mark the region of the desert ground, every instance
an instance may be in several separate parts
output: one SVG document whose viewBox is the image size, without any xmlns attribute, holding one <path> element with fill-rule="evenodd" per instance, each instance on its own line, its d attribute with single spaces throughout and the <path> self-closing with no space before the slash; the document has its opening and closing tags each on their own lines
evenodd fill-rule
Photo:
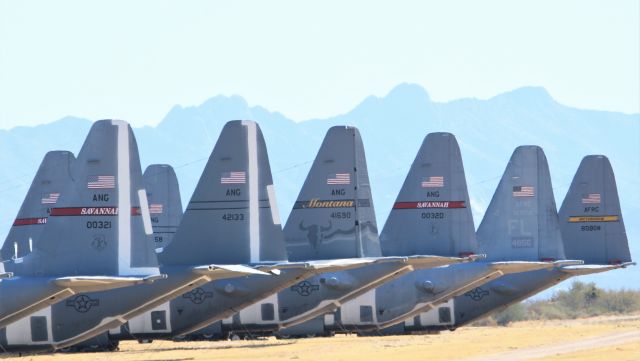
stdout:
<svg viewBox="0 0 640 361">
<path fill-rule="evenodd" d="M 563 361 L 574 360 L 586 361 L 597 360 L 640 361 L 640 315 L 633 315 L 560 321 L 531 321 L 515 323 L 507 327 L 466 327 L 453 332 L 443 332 L 437 335 L 418 335 L 375 337 L 359 337 L 351 335 L 341 335 L 331 338 L 315 338 L 292 340 L 278 340 L 274 338 L 250 341 L 184 342 L 156 341 L 150 344 L 139 344 L 135 342 L 121 342 L 119 351 L 103 353 L 45 354 L 5 354 L 0 357 L 8 359 L 46 361 L 51 360 L 84 360 L 151 361 L 170 360 L 174 361 L 201 360 L 315 360 L 319 361 L 362 360 L 425 360 L 488 361 L 545 360 Z"/>
</svg>

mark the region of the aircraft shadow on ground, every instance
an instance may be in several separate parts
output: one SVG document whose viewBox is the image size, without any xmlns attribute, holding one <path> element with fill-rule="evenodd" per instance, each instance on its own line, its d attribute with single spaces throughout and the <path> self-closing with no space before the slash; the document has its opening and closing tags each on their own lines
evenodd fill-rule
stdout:
<svg viewBox="0 0 640 361">
<path fill-rule="evenodd" d="M 124 352 L 132 354 L 139 353 L 144 353 L 150 351 L 156 352 L 171 351 L 187 351 L 210 350 L 232 349 L 239 348 L 237 349 L 250 348 L 266 348 L 291 345 L 296 343 L 296 341 L 287 341 L 289 342 L 284 342 L 272 344 L 260 344 L 238 345 L 231 345 L 215 346 L 215 345 L 204 347 L 162 347 L 142 350 L 138 350 L 124 351 Z M 178 359 L 181 360 L 189 360 L 187 359 Z"/>
</svg>

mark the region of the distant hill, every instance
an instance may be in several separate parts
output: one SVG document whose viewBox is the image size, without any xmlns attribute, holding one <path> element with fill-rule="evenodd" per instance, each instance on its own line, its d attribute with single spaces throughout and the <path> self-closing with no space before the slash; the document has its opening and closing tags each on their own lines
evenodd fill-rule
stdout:
<svg viewBox="0 0 640 361">
<path fill-rule="evenodd" d="M 334 125 L 355 125 L 360 129 L 364 142 L 379 225 L 382 226 L 413 159 L 425 135 L 435 131 L 447 131 L 455 134 L 461 147 L 476 225 L 478 225 L 513 150 L 517 145 L 534 144 L 544 147 L 550 165 L 557 205 L 559 207 L 582 157 L 588 154 L 604 154 L 609 157 L 616 174 L 625 222 L 635 260 L 640 260 L 640 129 L 640 114 L 627 114 L 571 108 L 558 103 L 541 87 L 520 88 L 486 100 L 462 99 L 444 103 L 433 102 L 426 91 L 418 85 L 401 84 L 384 97 L 368 97 L 348 113 L 325 119 L 313 119 L 296 123 L 283 115 L 258 106 L 250 107 L 241 96 L 216 96 L 197 106 L 187 107 L 175 106 L 156 127 L 134 128 L 144 167 L 153 163 L 168 163 L 174 166 L 179 177 L 184 205 L 188 200 L 225 121 L 236 119 L 251 119 L 259 122 L 267 142 L 281 214 L 286 219 L 327 129 Z M 90 120 L 68 117 L 49 124 L 32 127 L 21 127 L 0 131 L 0 224 L 0 238 L 4 238 L 43 156 L 48 150 L 65 149 L 77 153 L 91 124 Z M 628 281 L 640 279 L 640 266 L 629 269 L 585 278 L 606 287 L 640 287 Z"/>
</svg>

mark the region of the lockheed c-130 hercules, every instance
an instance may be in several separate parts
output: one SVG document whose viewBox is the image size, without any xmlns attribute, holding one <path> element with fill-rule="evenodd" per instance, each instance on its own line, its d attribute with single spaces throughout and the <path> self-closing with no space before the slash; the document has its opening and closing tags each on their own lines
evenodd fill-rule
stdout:
<svg viewBox="0 0 640 361">
<path fill-rule="evenodd" d="M 546 159 L 539 146 L 517 147 L 477 232 L 474 228 L 460 151 L 452 133 L 431 133 L 426 137 L 379 237 L 362 141 L 356 127 L 330 128 L 282 231 L 266 148 L 259 126 L 253 121 L 231 121 L 224 127 L 184 214 L 174 172 L 169 165 L 153 165 L 142 175 L 136 142 L 129 124 L 115 120 L 96 121 L 76 159 L 69 151 L 53 151 L 46 155 L 1 251 L 4 260 L 0 275 L 0 345 L 7 350 L 54 349 L 115 349 L 119 340 L 193 337 L 198 335 L 275 334 L 279 336 L 324 335 L 347 331 L 382 334 L 459 327 L 571 277 L 626 267 L 632 264 L 611 166 L 605 156 L 585 157 L 557 216 Z"/>
</svg>

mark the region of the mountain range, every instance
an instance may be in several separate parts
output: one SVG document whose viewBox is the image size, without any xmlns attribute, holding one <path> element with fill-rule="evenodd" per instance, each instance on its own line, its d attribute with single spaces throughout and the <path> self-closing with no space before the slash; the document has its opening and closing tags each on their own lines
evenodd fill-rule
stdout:
<svg viewBox="0 0 640 361">
<path fill-rule="evenodd" d="M 296 121 L 260 106 L 251 106 L 240 96 L 216 96 L 197 106 L 174 106 L 157 125 L 134 128 L 143 167 L 155 163 L 166 163 L 174 166 L 180 182 L 183 205 L 187 203 L 220 132 L 226 122 L 233 119 L 250 119 L 259 122 L 266 140 L 282 219 L 286 219 L 328 127 L 336 125 L 352 125 L 359 128 L 364 142 L 379 227 L 381 229 L 423 138 L 430 132 L 444 131 L 453 133 L 460 144 L 476 227 L 479 223 L 515 146 L 527 144 L 539 145 L 544 149 L 549 163 L 557 206 L 561 204 L 582 157 L 588 154 L 603 154 L 609 157 L 616 176 L 624 219 L 634 260 L 640 260 L 640 121 L 640 115 L 572 108 L 556 102 L 543 87 L 522 87 L 485 100 L 468 98 L 445 102 L 434 102 L 420 85 L 400 84 L 383 97 L 369 96 L 349 112 L 328 118 Z M 63 149 L 77 153 L 91 125 L 91 120 L 74 117 L 67 117 L 53 122 L 33 127 L 19 127 L 0 131 L 0 211 L 0 237 L 4 239 L 43 156 L 48 150 Z M 639 284 L 629 281 L 640 279 L 640 266 L 584 278 L 609 288 L 639 288 Z"/>
</svg>

